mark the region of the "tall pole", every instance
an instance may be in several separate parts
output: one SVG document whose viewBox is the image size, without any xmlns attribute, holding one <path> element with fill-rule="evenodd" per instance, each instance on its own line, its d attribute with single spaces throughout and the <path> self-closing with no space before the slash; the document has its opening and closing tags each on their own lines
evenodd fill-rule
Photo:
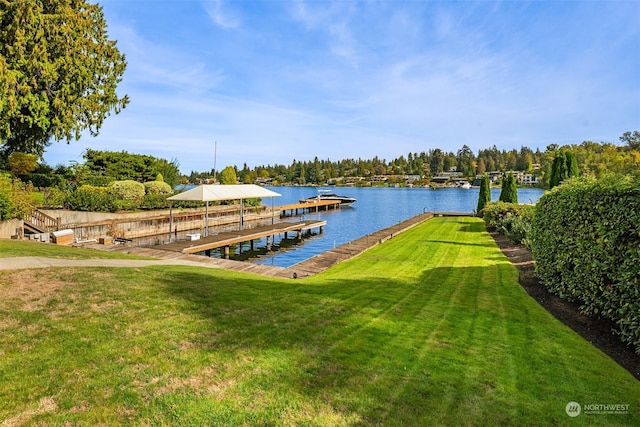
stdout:
<svg viewBox="0 0 640 427">
<path fill-rule="evenodd" d="M 209 202 L 207 199 L 206 203 L 205 214 L 205 228 L 204 233 L 205 237 L 209 235 L 208 218 L 209 206 Z"/>
<path fill-rule="evenodd" d="M 217 168 L 217 139 L 214 144 L 214 183 L 216 182 Z"/>
</svg>

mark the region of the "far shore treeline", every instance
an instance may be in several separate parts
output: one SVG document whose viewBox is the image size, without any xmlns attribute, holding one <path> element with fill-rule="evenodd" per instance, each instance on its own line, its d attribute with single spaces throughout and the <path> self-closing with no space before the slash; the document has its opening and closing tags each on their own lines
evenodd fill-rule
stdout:
<svg viewBox="0 0 640 427">
<path fill-rule="evenodd" d="M 402 184 L 412 177 L 419 177 L 426 185 L 435 175 L 454 170 L 469 178 L 474 178 L 486 172 L 499 171 L 518 171 L 530 173 L 536 177 L 537 186 L 545 188 L 549 187 L 553 162 L 559 152 L 572 152 L 576 158 L 581 174 L 598 177 L 611 173 L 627 174 L 640 169 L 640 131 L 624 132 L 618 143 L 585 141 L 579 144 L 565 145 L 551 144 L 547 146 L 545 151 L 535 150 L 523 146 L 519 149 L 501 150 L 495 146 L 480 150 L 476 155 L 466 144 L 456 152 L 447 152 L 439 148 L 418 152 L 409 153 L 389 161 L 375 157 L 371 159 L 344 159 L 337 161 L 320 159 L 316 157 L 312 160 L 293 160 L 290 165 L 279 164 L 258 166 L 251 168 L 244 164 L 241 168 L 234 166 L 239 182 L 244 183 L 262 182 L 276 185 L 287 184 L 308 184 L 319 185 L 327 183 L 365 185 L 372 182 L 371 177 L 388 177 L 383 181 L 388 184 Z M 212 178 L 216 171 L 192 171 L 186 180 L 191 183 L 200 183 Z M 349 180 L 347 178 L 364 178 L 364 182 Z"/>
<path fill-rule="evenodd" d="M 376 156 L 370 159 L 345 159 L 334 161 L 328 159 L 294 160 L 289 164 L 262 165 L 251 168 L 245 163 L 240 168 L 236 165 L 226 166 L 234 171 L 238 183 L 257 183 L 277 185 L 313 185 L 334 184 L 369 185 L 376 176 L 381 184 L 403 184 L 407 181 L 428 184 L 433 177 L 444 172 L 457 171 L 461 177 L 473 179 L 487 172 L 498 171 L 517 171 L 532 174 L 536 186 L 547 188 L 557 185 L 558 178 L 552 176 L 553 164 L 563 157 L 560 153 L 570 153 L 580 175 L 599 177 L 610 173 L 627 174 L 640 169 L 640 131 L 624 132 L 618 143 L 585 141 L 579 144 L 565 145 L 549 144 L 545 151 L 535 150 L 523 146 L 519 149 L 501 150 L 495 146 L 480 150 L 476 155 L 466 144 L 456 152 L 447 152 L 439 148 L 402 155 L 389 161 Z M 83 154 L 84 163 L 75 163 L 69 166 L 59 165 L 51 166 L 40 162 L 37 155 L 15 152 L 0 160 L 0 168 L 37 187 L 47 187 L 54 186 L 63 181 L 102 186 L 116 180 L 131 180 L 142 183 L 154 180 L 159 173 L 173 189 L 180 184 L 198 184 L 208 182 L 220 182 L 223 170 L 193 171 L 188 175 L 181 174 L 178 158 L 162 159 L 148 155 L 87 149 Z"/>
<path fill-rule="evenodd" d="M 640 131 L 624 132 L 618 143 L 585 141 L 579 144 L 560 146 L 552 143 L 543 151 L 522 147 L 518 150 L 501 150 L 494 146 L 475 153 L 466 145 L 454 153 L 437 148 L 400 156 L 390 161 L 376 157 L 369 159 L 345 159 L 337 161 L 315 159 L 303 161 L 293 160 L 290 165 L 266 165 L 254 167 L 229 165 L 218 171 L 192 172 L 188 175 L 181 174 L 178 159 L 167 160 L 148 155 L 87 149 L 83 155 L 84 163 L 51 166 L 41 162 L 39 155 L 15 151 L 0 160 L 0 220 L 24 217 L 38 207 L 106 211 L 167 208 L 166 198 L 175 192 L 180 184 L 223 183 L 256 183 L 264 185 L 290 185 L 415 186 L 441 185 L 448 180 L 467 181 L 479 185 L 482 174 L 494 172 L 491 184 L 499 186 L 502 172 L 515 171 L 520 185 L 533 185 L 543 188 L 553 187 L 563 180 L 575 176 L 587 176 L 598 178 L 611 174 L 633 174 L 640 170 Z"/>
</svg>

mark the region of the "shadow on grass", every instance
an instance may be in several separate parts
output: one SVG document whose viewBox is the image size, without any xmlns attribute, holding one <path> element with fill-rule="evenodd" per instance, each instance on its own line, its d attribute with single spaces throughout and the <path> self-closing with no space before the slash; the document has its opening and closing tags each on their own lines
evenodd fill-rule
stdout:
<svg viewBox="0 0 640 427">
<path fill-rule="evenodd" d="M 201 351 L 247 354 L 264 365 L 256 375 L 245 375 L 242 388 L 250 393 L 272 395 L 261 388 L 268 383 L 270 389 L 302 401 L 290 403 L 314 414 L 308 405 L 328 405 L 338 413 L 358 420 L 357 424 L 423 425 L 427 423 L 446 424 L 519 424 L 527 420 L 553 422 L 559 398 L 570 402 L 575 389 L 587 387 L 593 396 L 616 397 L 614 386 L 602 386 L 597 375 L 592 379 L 594 388 L 589 388 L 588 373 L 614 366 L 588 349 L 589 345 L 558 325 L 519 290 L 515 270 L 509 265 L 488 267 L 441 267 L 425 270 L 416 281 L 382 278 L 300 281 L 282 281 L 254 276 L 198 273 L 188 270 L 166 274 L 163 279 L 164 289 L 169 295 L 182 299 L 193 314 L 207 320 L 208 326 L 196 339 Z M 590 354 L 577 362 L 575 354 Z M 560 386 L 555 379 L 570 378 Z M 562 363 L 572 358 L 572 366 Z M 547 395 L 554 397 L 547 400 L 539 398 Z"/>
<path fill-rule="evenodd" d="M 485 227 L 484 222 L 471 222 L 471 223 L 467 221 L 458 221 L 456 222 L 461 225 L 457 228 L 457 231 L 466 232 L 478 233 L 484 231 L 485 231 Z"/>
<path fill-rule="evenodd" d="M 481 243 L 464 242 L 458 241 L 452 241 L 432 239 L 426 239 L 418 241 L 421 243 L 441 243 L 455 245 L 469 246 L 490 247 L 495 247 L 495 244 L 491 242 Z"/>
</svg>

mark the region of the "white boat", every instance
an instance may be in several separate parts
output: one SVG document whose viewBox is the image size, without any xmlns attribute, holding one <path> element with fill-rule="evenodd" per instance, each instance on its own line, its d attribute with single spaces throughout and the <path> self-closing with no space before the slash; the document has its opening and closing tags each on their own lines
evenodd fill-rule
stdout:
<svg viewBox="0 0 640 427">
<path fill-rule="evenodd" d="M 356 199 L 351 197 L 343 196 L 338 195 L 330 190 L 318 190 L 318 195 L 304 199 L 300 199 L 300 203 L 312 203 L 320 201 L 325 201 L 327 200 L 340 202 L 341 205 L 349 205 L 356 202 Z"/>
<path fill-rule="evenodd" d="M 463 183 L 460 187 L 460 188 L 467 189 L 471 189 L 472 187 L 472 185 L 468 182 Z"/>
</svg>

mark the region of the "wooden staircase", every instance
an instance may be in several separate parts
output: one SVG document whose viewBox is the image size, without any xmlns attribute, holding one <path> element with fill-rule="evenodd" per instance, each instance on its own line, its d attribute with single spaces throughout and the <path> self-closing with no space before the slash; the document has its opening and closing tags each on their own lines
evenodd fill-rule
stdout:
<svg viewBox="0 0 640 427">
<path fill-rule="evenodd" d="M 54 218 L 38 210 L 32 212 L 30 217 L 24 219 L 24 228 L 34 233 L 50 233 L 59 230 L 61 225 L 59 218 Z"/>
</svg>

